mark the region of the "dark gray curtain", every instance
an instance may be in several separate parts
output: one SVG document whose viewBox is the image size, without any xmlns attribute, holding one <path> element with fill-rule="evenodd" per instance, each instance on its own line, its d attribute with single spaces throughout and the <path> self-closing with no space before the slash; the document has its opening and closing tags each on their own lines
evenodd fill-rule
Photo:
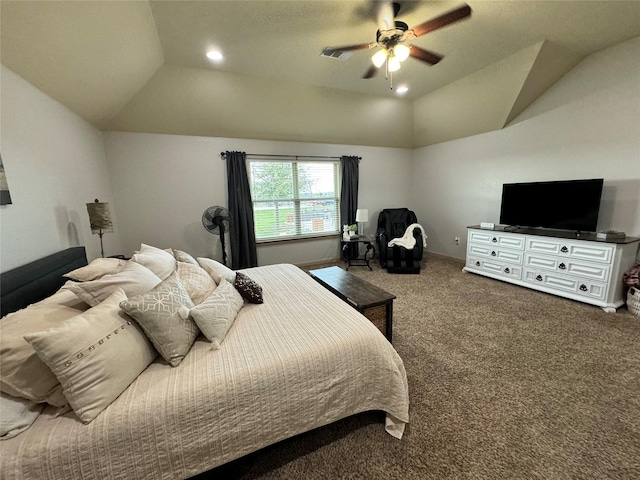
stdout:
<svg viewBox="0 0 640 480">
<path fill-rule="evenodd" d="M 228 188 L 228 203 L 231 220 L 230 225 L 230 233 L 232 269 L 239 269 L 257 266 L 257 254 L 252 203 L 249 181 L 248 177 L 245 152 L 231 152 L 227 151 L 225 155 L 227 166 Z"/>
<path fill-rule="evenodd" d="M 342 231 L 342 225 L 350 225 L 355 223 L 358 197 L 359 173 L 359 157 L 351 156 L 341 156 L 342 178 L 342 182 L 340 200 L 340 216 L 341 220 L 340 231 Z"/>
</svg>

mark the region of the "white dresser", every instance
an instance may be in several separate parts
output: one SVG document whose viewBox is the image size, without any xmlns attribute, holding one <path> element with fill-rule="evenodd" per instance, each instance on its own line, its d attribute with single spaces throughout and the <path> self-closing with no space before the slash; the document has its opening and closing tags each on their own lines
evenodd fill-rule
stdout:
<svg viewBox="0 0 640 480">
<path fill-rule="evenodd" d="M 614 242 L 597 241 L 594 234 L 575 235 L 535 229 L 522 229 L 517 232 L 506 232 L 499 227 L 493 230 L 487 230 L 476 227 L 468 227 L 466 264 L 463 270 L 598 306 L 611 313 L 625 303 L 622 274 L 635 263 L 640 238 L 628 238 Z"/>
</svg>

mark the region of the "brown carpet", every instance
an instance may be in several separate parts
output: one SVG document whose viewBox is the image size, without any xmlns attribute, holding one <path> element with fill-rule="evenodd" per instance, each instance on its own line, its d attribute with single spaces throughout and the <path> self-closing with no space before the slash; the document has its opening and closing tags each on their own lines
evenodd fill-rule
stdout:
<svg viewBox="0 0 640 480">
<path fill-rule="evenodd" d="M 383 415 L 375 411 L 352 417 L 274 445 L 195 478 L 293 479 L 640 479 L 640 318 L 623 309 L 608 315 L 598 308 L 460 271 L 462 262 L 437 256 L 427 256 L 420 275 L 390 275 L 376 264 L 372 273 L 362 267 L 351 267 L 350 272 L 398 296 L 394 303 L 394 346 L 405 362 L 410 390 L 410 423 L 402 440 L 396 440 L 383 431 Z"/>
</svg>

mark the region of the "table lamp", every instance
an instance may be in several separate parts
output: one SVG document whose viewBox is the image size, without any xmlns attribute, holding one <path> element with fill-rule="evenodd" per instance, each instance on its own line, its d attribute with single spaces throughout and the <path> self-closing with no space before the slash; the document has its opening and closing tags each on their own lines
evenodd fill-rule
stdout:
<svg viewBox="0 0 640 480">
<path fill-rule="evenodd" d="M 103 238 L 103 233 L 111 233 L 114 231 L 110 213 L 109 204 L 105 202 L 101 202 L 97 199 L 92 203 L 88 203 L 86 204 L 91 226 L 92 234 L 98 234 L 100 238 L 101 250 L 101 255 L 104 259 Z"/>
<path fill-rule="evenodd" d="M 368 215 L 369 217 L 368 209 L 357 209 L 356 214 L 356 219 L 355 217 L 356 222 L 360 224 L 358 233 L 361 235 L 364 235 L 364 226 L 363 224 L 368 222 Z"/>
</svg>

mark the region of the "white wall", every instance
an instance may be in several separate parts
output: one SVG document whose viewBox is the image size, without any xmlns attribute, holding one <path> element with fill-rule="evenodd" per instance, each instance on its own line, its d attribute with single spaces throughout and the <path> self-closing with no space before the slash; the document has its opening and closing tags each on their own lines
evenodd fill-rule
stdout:
<svg viewBox="0 0 640 480">
<path fill-rule="evenodd" d="M 412 202 L 419 220 L 426 229 L 429 237 L 429 251 L 464 259 L 466 250 L 466 227 L 483 221 L 499 223 L 502 183 L 514 182 L 590 178 L 604 178 L 605 182 L 598 226 L 599 230 L 610 228 L 625 231 L 629 235 L 640 236 L 640 37 L 587 57 L 521 114 L 505 129 L 414 150 Z M 461 245 L 455 246 L 454 236 L 461 236 Z"/>
<path fill-rule="evenodd" d="M 78 116 L 31 85 L 3 65 L 0 70 L 1 92 L 1 151 L 13 204 L 0 206 L 0 271 L 4 271 L 71 246 L 86 245 L 89 260 L 100 255 L 99 238 L 91 235 L 85 203 L 90 202 L 96 197 L 103 201 L 112 202 L 102 138 L 100 132 Z M 120 251 L 117 220 L 115 233 L 104 235 L 106 256 Z"/>
<path fill-rule="evenodd" d="M 123 253 L 130 255 L 142 242 L 163 248 L 170 247 L 178 248 L 198 256 L 208 256 L 220 260 L 222 256 L 218 237 L 205 231 L 201 223 L 202 212 L 208 207 L 214 205 L 227 206 L 226 165 L 219 155 L 223 151 L 241 150 L 250 153 L 333 156 L 350 155 L 361 156 L 360 173 L 359 206 L 369 209 L 370 221 L 366 226 L 367 232 L 375 232 L 378 212 L 384 208 L 408 205 L 410 197 L 412 151 L 407 149 L 350 145 L 341 145 L 152 134 L 109 132 L 104 134 L 109 172 L 113 187 L 114 201 L 120 227 Z M 260 265 L 279 263 L 302 263 L 339 257 L 339 243 L 336 237 L 321 240 L 298 241 L 258 245 L 258 261 Z"/>
</svg>

